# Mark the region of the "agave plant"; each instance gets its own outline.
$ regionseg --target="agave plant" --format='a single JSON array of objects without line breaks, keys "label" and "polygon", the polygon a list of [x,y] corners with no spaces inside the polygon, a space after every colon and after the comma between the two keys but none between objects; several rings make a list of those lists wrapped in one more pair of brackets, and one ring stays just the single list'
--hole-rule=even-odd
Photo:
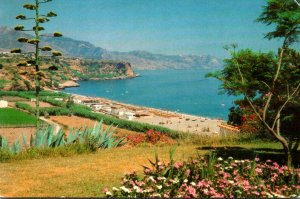
[{"label": "agave plant", "polygon": [[124,139],[125,141],[125,137],[119,139],[112,137],[114,130],[111,130],[112,125],[111,125],[103,131],[103,120],[102,120],[98,123],[96,122],[93,128],[88,129],[86,126],[81,130],[79,128],[74,135],[71,130],[70,132],[67,141],[68,143],[77,140],[81,143],[87,144],[87,145],[91,146],[96,149],[99,148],[114,148],[122,145],[125,144]]},{"label": "agave plant", "polygon": [[[85,144],[91,148],[89,149],[96,150],[99,148],[103,148],[105,149],[110,148],[114,148],[125,144],[125,137],[119,139],[112,136],[115,130],[111,130],[112,125],[111,125],[103,131],[103,121],[98,122],[95,123],[94,127],[88,129],[86,126],[82,129],[77,129],[74,134],[72,129],[71,129],[66,139],[64,132],[61,128],[54,136],[54,130],[53,126],[44,127],[44,128],[36,130],[35,135],[31,135],[30,139],[30,143],[29,147],[44,148],[52,148],[62,146],[68,146],[72,144],[77,143]],[[23,148],[27,148],[26,140],[27,140],[25,135],[23,132],[22,139],[22,144],[20,144],[18,139],[13,143],[11,147],[9,147],[8,141],[3,137],[0,136],[0,149],[8,150],[14,154],[19,153]]]}]

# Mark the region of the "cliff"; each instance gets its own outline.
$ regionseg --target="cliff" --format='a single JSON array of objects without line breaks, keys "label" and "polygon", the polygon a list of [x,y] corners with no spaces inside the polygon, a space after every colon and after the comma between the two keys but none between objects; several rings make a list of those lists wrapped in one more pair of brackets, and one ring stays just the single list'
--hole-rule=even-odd
[{"label": "cliff", "polygon": [[[80,86],[75,81],[82,80],[90,80],[95,79],[99,80],[118,79],[123,79],[136,77],[136,75],[132,69],[130,63],[124,62],[107,61],[65,57],[58,58],[42,57],[40,63],[40,70],[42,74],[41,83],[42,89],[62,89],[66,87]],[[16,55],[8,53],[0,53],[0,90],[30,90],[34,89],[34,77],[35,71],[34,66],[29,65],[25,66],[17,66],[18,63],[26,61],[25,57],[21,55]]]}]

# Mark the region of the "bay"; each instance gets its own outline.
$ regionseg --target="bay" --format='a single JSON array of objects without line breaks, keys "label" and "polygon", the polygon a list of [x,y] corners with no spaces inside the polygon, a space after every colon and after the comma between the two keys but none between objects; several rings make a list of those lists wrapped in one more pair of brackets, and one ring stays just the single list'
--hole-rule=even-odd
[{"label": "bay", "polygon": [[234,98],[225,94],[221,95],[218,94],[218,88],[220,84],[218,80],[211,78],[205,78],[205,75],[210,71],[202,69],[188,69],[186,70],[164,70],[142,71],[135,71],[142,76],[132,79],[96,81],[79,81],[80,87],[66,88],[65,92],[95,97],[102,97],[130,104],[156,108],[194,115],[216,118],[226,119],[229,111],[228,109],[232,106]]}]

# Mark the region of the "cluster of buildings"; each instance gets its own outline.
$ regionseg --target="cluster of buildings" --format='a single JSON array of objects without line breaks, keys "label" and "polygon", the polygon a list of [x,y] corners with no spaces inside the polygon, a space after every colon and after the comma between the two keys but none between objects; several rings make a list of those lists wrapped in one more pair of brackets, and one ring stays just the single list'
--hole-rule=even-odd
[{"label": "cluster of buildings", "polygon": [[106,102],[101,102],[100,100],[90,99],[74,99],[74,103],[85,105],[91,108],[94,112],[98,112],[114,116],[119,118],[131,120],[135,119],[136,113],[123,107],[122,106]]}]

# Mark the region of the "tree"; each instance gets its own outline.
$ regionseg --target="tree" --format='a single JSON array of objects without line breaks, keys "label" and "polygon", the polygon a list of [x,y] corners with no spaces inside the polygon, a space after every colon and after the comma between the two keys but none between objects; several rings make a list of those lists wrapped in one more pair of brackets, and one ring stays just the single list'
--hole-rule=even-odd
[{"label": "tree", "polygon": [[[29,64],[35,66],[35,81],[36,103],[36,109],[37,127],[39,127],[39,117],[40,113],[39,106],[39,93],[41,88],[40,81],[43,75],[39,68],[40,51],[51,52],[53,57],[61,56],[61,53],[57,51],[53,51],[50,46],[40,46],[40,38],[44,36],[47,37],[60,37],[63,35],[57,31],[52,34],[39,34],[46,29],[39,24],[48,23],[52,17],[56,17],[58,15],[51,11],[46,14],[40,14],[39,11],[41,4],[48,3],[53,0],[35,0],[34,4],[27,4],[23,5],[23,8],[30,10],[34,12],[34,17],[28,17],[22,14],[16,16],[16,19],[23,20],[31,20],[35,22],[32,29],[26,29],[21,25],[17,25],[15,28],[16,31],[25,31],[34,32],[35,38],[23,38],[25,37],[18,38],[19,43],[24,43],[35,46],[35,50],[33,53],[33,57],[31,56],[32,52],[28,52],[24,53],[29,55],[27,60],[25,64]],[[22,53],[22,49],[13,49],[10,53]]]},{"label": "tree", "polygon": [[283,39],[281,48],[279,48],[277,55],[274,53],[256,53],[249,49],[237,51],[237,45],[234,44],[226,48],[231,57],[225,61],[225,66],[223,70],[209,75],[217,78],[222,81],[222,89],[226,91],[229,95],[243,96],[244,100],[259,119],[261,123],[267,131],[273,138],[281,143],[286,155],[286,162],[290,167],[292,160],[292,148],[297,149],[299,145],[299,140],[294,143],[294,148],[291,137],[288,132],[288,128],[282,128],[282,123],[296,113],[292,107],[299,107],[300,101],[300,54],[295,50],[290,48],[290,45],[298,41],[300,30],[300,7],[292,0],[283,1],[281,0],[269,0],[264,8],[262,13],[258,19],[258,21],[266,24],[275,26],[275,30],[266,34],[266,38],[270,39],[279,38]]}]

